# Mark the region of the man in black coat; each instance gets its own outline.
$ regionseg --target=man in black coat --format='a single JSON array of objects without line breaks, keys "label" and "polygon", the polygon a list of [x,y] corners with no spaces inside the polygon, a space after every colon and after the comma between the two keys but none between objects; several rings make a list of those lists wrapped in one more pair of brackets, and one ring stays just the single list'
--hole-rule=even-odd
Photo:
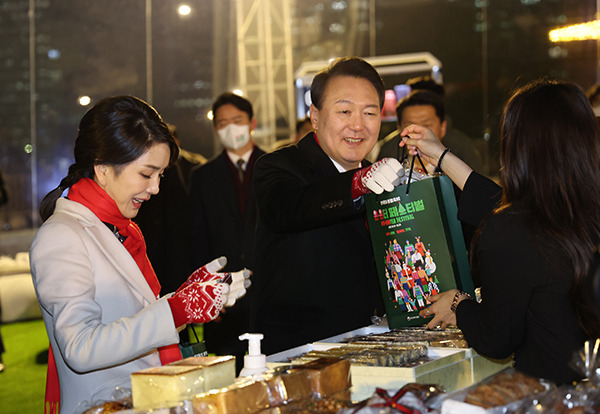
[{"label": "man in black coat", "polygon": [[[256,146],[252,137],[252,132],[256,126],[251,103],[243,97],[230,93],[224,93],[217,98],[212,107],[214,129],[224,148],[220,154],[192,172],[190,195],[192,214],[192,252],[193,266],[197,267],[223,255],[228,259],[224,271],[246,268],[253,269],[251,263],[256,215],[255,201],[251,189],[253,167],[255,162],[264,152]],[[237,338],[248,330],[249,319],[248,314],[250,290],[248,295],[214,321],[204,325],[204,336],[208,352],[221,355],[228,354],[235,355],[239,371],[247,345]]]},{"label": "man in black coat", "polygon": [[256,247],[255,272],[253,279],[253,330],[264,334],[262,345],[263,353],[270,354],[371,324],[371,316],[384,311],[364,209],[363,195],[372,190],[379,193],[392,190],[403,173],[399,162],[384,160],[367,167],[363,160],[376,143],[380,127],[384,90],[383,82],[375,69],[364,60],[357,58],[343,58],[335,61],[326,69],[316,75],[311,87],[311,120],[314,131],[297,143],[261,157],[255,166],[254,181],[259,213]]}]

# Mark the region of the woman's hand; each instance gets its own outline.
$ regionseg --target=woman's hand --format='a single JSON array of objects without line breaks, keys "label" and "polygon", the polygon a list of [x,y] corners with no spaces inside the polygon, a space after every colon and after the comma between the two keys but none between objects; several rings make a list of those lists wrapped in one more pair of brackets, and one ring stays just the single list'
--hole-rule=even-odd
[{"label": "woman's hand", "polygon": [[418,153],[426,161],[436,167],[440,157],[446,148],[445,147],[440,140],[430,129],[416,125],[410,125],[402,130],[400,134],[402,138],[400,142],[400,147],[407,146],[410,155],[414,156]]},{"label": "woman's hand", "polygon": [[[418,153],[429,163],[437,168],[441,166],[438,164],[442,155],[446,149],[442,142],[435,136],[431,130],[417,125],[410,125],[401,132],[402,140],[399,144],[401,147],[407,145],[410,155],[415,155]],[[450,152],[445,153],[441,167],[442,170],[462,191],[468,178],[473,171],[468,165],[455,155]]]},{"label": "woman's hand", "polygon": [[455,296],[458,291],[456,288],[436,295],[430,295],[428,298],[432,305],[420,311],[419,314],[424,317],[428,317],[434,314],[434,318],[427,324],[428,329],[433,329],[438,326],[439,326],[443,329],[450,325],[457,325],[456,314],[450,309]]},{"label": "woman's hand", "polygon": [[178,288],[177,293],[188,286],[193,283],[200,283],[213,281],[218,280],[223,280],[226,274],[222,273],[217,272],[222,269],[227,264],[227,260],[225,256],[222,256],[201,267],[194,271],[182,285]]},{"label": "woman's hand", "polygon": [[247,269],[243,269],[243,270],[231,273],[225,273],[224,282],[230,285],[230,288],[225,301],[224,306],[230,307],[234,305],[237,299],[241,298],[245,295],[247,290],[251,284],[250,277],[253,273]]},{"label": "woman's hand", "polygon": [[229,292],[229,285],[214,280],[206,282],[197,282],[191,283],[180,289],[171,297],[168,300],[176,327],[192,323],[205,323],[217,318],[225,303]]}]

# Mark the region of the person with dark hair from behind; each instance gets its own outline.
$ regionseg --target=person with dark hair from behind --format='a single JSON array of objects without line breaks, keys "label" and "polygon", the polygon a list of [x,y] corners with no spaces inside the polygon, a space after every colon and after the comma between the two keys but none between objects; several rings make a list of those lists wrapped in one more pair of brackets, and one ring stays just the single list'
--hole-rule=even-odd
[{"label": "person with dark hair from behind", "polygon": [[405,114],[398,110],[399,101],[396,108],[398,128],[382,140],[379,153],[377,158],[396,157],[398,153],[398,146],[400,139],[398,132],[408,125],[414,123],[428,127],[422,122],[439,123],[444,133],[436,136],[443,141],[444,145],[467,163],[477,172],[484,173],[484,168],[481,155],[475,146],[471,138],[462,132],[454,128],[447,114],[445,106],[445,90],[444,86],[436,82],[430,76],[423,76],[409,79],[406,84],[411,87],[411,92],[420,91],[431,91],[440,97],[440,103],[429,104],[429,102],[404,104]]},{"label": "person with dark hair from behind", "polygon": [[[34,237],[30,252],[32,277],[50,343],[45,410],[49,413],[67,413],[82,412],[99,401],[109,401],[116,388],[130,388],[130,377],[133,372],[181,359],[178,331],[190,323],[204,323],[217,317],[224,305],[231,306],[244,292],[249,272],[235,272],[232,285],[223,282],[225,275],[217,271],[225,265],[226,258],[219,258],[193,272],[172,296],[160,297],[161,287],[146,254],[144,239],[139,227],[132,222],[143,203],[158,192],[162,173],[177,159],[178,147],[159,114],[142,100],[131,96],[117,96],[100,100],[81,118],[74,150],[75,161],[57,187],[45,196],[40,205],[40,215],[44,222]],[[60,198],[65,189],[68,197]]]},{"label": "person with dark hair from behind", "polygon": [[515,368],[527,374],[564,384],[581,379],[582,373],[574,371],[569,362],[587,340],[600,337],[600,322],[597,309],[588,299],[585,283],[600,237],[600,133],[593,111],[583,91],[576,84],[554,81],[537,81],[518,89],[509,100],[505,108],[501,125],[501,188],[490,180],[478,174],[443,145],[428,129],[414,125],[402,130],[403,145],[408,145],[412,155],[418,149],[422,156],[445,172],[463,192],[459,206],[458,218],[480,226],[478,239],[474,243],[471,268],[482,280],[482,299],[479,304],[463,292],[454,289],[429,298],[434,304],[420,312],[424,316],[435,315],[428,327],[458,325],[470,345],[480,354],[493,358],[505,358],[514,354]]},{"label": "person with dark hair from behind", "polygon": [[374,146],[379,133],[384,95],[384,85],[377,71],[362,58],[338,58],[316,75],[312,83],[310,115],[314,131],[295,144],[267,154],[257,161],[254,180],[259,215],[255,267],[255,295],[252,304],[253,330],[264,334],[262,348],[267,355],[371,324],[372,316],[382,314],[383,304],[369,234],[365,224],[364,193],[392,191],[404,172],[398,160],[388,159],[370,165],[363,160]]},{"label": "person with dark hair from behind", "polygon": [[[252,268],[252,255],[254,231],[256,220],[256,203],[251,187],[255,161],[265,152],[255,144],[252,133],[256,126],[252,105],[247,99],[233,93],[227,92],[220,95],[213,104],[212,109],[214,130],[224,148],[220,154],[192,172],[190,199],[192,214],[192,258],[194,267],[210,257],[225,256],[229,259],[225,270],[240,268]],[[243,368],[243,356],[247,348],[246,344],[238,339],[240,335],[248,331],[249,318],[247,297],[233,309],[221,315],[218,320],[204,325],[204,338],[208,353],[226,354],[235,355],[238,372]]]},{"label": "person with dark hair from behind", "polygon": [[312,127],[311,122],[309,117],[305,117],[300,119],[296,122],[294,136],[291,138],[276,141],[271,147],[271,151],[274,151],[283,147],[289,145],[297,144],[302,138],[312,131]]}]

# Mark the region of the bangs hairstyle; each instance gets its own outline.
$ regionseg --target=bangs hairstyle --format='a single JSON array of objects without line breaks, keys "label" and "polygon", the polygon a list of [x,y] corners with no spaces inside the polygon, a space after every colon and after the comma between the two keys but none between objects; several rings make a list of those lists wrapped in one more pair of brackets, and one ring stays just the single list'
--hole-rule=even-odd
[{"label": "bangs hairstyle", "polygon": [[312,104],[321,111],[327,85],[332,78],[340,76],[352,77],[365,79],[371,83],[377,92],[379,100],[379,109],[383,107],[385,95],[385,89],[384,84],[379,74],[372,65],[360,58],[356,57],[343,57],[335,60],[325,69],[316,74],[312,82],[310,91]]},{"label": "bangs hairstyle", "polygon": [[172,134],[155,109],[140,99],[132,96],[116,96],[103,99],[91,108],[81,119],[74,149],[74,155],[75,163],[70,166],[66,177],[62,179],[58,187],[47,194],[40,204],[40,217],[45,221],[54,211],[56,200],[62,195],[63,191],[70,187],[82,178],[94,179],[94,165],[110,165],[119,173],[123,167],[137,159],[149,150],[153,145],[163,143],[168,145],[170,150],[169,167],[177,160],[179,153],[179,148]]},{"label": "bangs hairstyle", "polygon": [[104,99],[100,101],[84,115],[79,125],[79,130],[74,149],[75,163],[90,166],[93,172],[93,166],[100,164],[110,165],[118,169],[140,157],[151,147],[156,144],[163,143],[168,144],[170,151],[169,167],[178,159],[179,149],[169,129],[155,109],[140,99],[132,96],[117,96]]}]

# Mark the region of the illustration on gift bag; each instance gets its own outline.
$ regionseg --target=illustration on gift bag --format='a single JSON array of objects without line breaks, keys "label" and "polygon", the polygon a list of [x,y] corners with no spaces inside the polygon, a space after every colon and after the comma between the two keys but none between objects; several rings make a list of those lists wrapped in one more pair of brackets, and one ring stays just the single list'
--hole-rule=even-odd
[{"label": "illustration on gift bag", "polygon": [[369,194],[366,198],[369,226],[388,322],[390,328],[425,324],[429,319],[418,315],[419,311],[430,304],[429,297],[450,289],[457,288],[473,294],[473,287],[461,225],[457,218],[457,207],[452,184],[447,176],[435,176],[398,187],[392,192],[379,195]]},{"label": "illustration on gift bag", "polygon": [[390,300],[395,303],[403,311],[410,311],[421,310],[429,304],[428,298],[432,295],[440,294],[439,281],[436,275],[436,266],[432,256],[430,246],[423,243],[420,236],[416,236],[414,246],[408,239],[404,249],[398,242],[396,238],[387,242],[387,249],[384,261],[386,282]]}]

